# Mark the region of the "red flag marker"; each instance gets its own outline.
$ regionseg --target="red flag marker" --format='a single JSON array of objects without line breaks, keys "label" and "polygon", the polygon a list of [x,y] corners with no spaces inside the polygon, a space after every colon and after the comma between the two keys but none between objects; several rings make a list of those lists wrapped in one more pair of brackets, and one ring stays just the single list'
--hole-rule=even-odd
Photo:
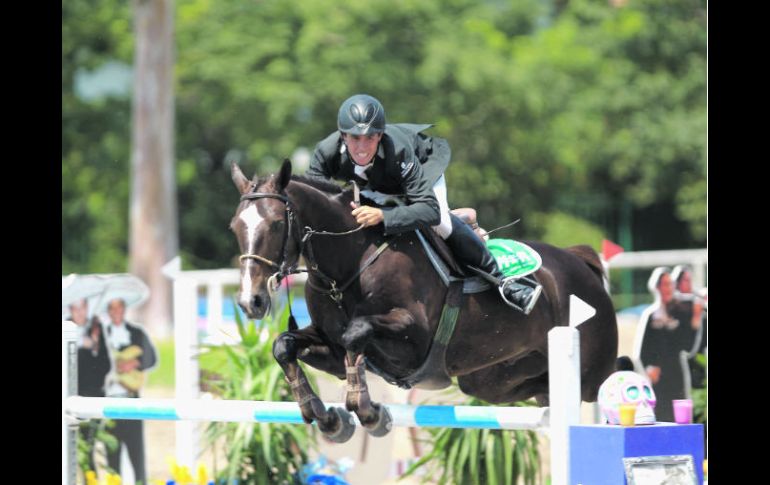
[{"label": "red flag marker", "polygon": [[609,262],[611,258],[625,251],[621,246],[620,246],[607,239],[602,239],[602,256],[604,260]]}]

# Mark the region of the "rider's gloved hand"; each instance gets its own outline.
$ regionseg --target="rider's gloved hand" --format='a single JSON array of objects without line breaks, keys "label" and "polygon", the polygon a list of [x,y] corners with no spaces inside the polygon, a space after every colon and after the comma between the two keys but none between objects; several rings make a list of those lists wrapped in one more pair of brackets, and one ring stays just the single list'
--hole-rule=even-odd
[{"label": "rider's gloved hand", "polygon": [[355,217],[358,224],[362,224],[366,227],[376,225],[380,223],[384,220],[384,216],[382,210],[378,208],[367,206],[356,207],[354,202],[351,202],[351,207],[354,209],[351,214]]}]

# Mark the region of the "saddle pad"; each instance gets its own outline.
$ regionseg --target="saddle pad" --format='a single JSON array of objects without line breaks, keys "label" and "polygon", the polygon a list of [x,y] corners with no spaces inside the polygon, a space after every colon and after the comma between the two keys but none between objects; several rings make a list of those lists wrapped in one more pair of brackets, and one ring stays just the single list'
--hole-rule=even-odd
[{"label": "saddle pad", "polygon": [[522,277],[530,274],[538,270],[542,264],[541,256],[532,248],[521,242],[510,239],[491,239],[486,242],[488,248],[497,261],[499,268],[506,277]]}]

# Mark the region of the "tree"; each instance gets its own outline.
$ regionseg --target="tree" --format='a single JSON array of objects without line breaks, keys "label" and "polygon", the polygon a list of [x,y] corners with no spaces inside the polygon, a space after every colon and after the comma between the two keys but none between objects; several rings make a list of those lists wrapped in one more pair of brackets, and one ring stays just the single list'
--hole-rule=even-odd
[{"label": "tree", "polygon": [[96,76],[103,67],[111,63],[130,67],[133,44],[130,23],[130,9],[128,4],[115,0],[70,0],[62,3],[62,273],[124,272],[127,268],[128,244],[128,192],[130,120],[130,80],[124,89],[84,91],[83,85],[91,77]]},{"label": "tree", "polygon": [[134,66],[135,70],[132,119],[132,164],[130,215],[130,272],[144,280],[150,288],[150,298],[141,310],[141,319],[155,336],[164,336],[170,333],[172,317],[171,307],[172,301],[171,284],[161,271],[163,265],[177,255],[178,247],[175,170],[174,165],[173,32],[174,0],[134,0],[134,27],[136,42]]},{"label": "tree", "polygon": [[[602,233],[614,240],[623,224],[633,236],[633,250],[702,246],[705,242],[706,39],[705,4],[702,0],[573,0],[565,2],[474,0],[424,0],[366,4],[352,0],[330,0],[238,2],[182,0],[176,1],[176,175],[183,262],[190,268],[236,267],[237,243],[227,229],[238,199],[229,179],[228,162],[236,159],[248,173],[269,174],[299,147],[312,150],[315,143],[334,129],[337,106],[352,93],[368,91],[384,103],[389,121],[436,123],[430,133],[448,138],[454,152],[447,176],[451,206],[476,206],[483,226],[490,229],[521,216],[522,222],[500,236],[523,238],[553,237],[560,242],[569,235]],[[63,271],[124,271],[127,248],[128,184],[127,102],[118,97],[86,102],[73,95],[71,78],[82,69],[93,69],[109,59],[129,60],[134,41],[125,4],[114,0],[70,0],[63,4],[63,232]]]}]

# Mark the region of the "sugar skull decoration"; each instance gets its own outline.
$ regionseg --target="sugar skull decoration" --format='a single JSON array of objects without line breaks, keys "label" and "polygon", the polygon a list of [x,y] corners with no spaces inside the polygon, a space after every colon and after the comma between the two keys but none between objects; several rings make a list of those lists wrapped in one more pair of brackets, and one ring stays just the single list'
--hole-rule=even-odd
[{"label": "sugar skull decoration", "polygon": [[648,378],[633,371],[619,371],[613,373],[604,381],[599,390],[598,400],[602,413],[608,424],[620,425],[620,404],[636,403],[635,424],[640,425],[656,423],[654,410],[656,403],[656,397]]}]

